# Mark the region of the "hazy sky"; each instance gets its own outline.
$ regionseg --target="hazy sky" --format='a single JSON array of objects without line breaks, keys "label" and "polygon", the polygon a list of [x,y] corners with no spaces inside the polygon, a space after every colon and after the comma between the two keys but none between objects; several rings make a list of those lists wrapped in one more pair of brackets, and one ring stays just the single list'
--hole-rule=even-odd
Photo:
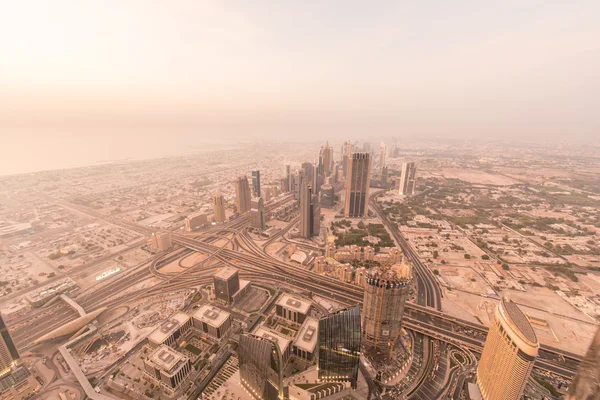
[{"label": "hazy sky", "polygon": [[238,135],[280,137],[301,134],[307,137],[385,135],[422,135],[456,137],[565,138],[593,139],[600,136],[600,1],[411,1],[188,1],[0,0],[0,134],[5,152],[14,144],[13,159],[26,140],[51,135],[61,141],[71,138],[85,142],[107,134],[144,140],[166,131],[173,140],[182,132],[207,138]]}]

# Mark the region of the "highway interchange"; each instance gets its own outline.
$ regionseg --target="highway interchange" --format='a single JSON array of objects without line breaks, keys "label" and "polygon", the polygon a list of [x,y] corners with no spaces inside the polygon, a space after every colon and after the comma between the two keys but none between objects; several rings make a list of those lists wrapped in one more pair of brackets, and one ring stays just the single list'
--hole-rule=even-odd
[{"label": "highway interchange", "polygon": [[[282,235],[297,223],[297,218],[291,220],[287,227],[275,236],[260,244],[254,241],[248,233],[249,215],[244,215],[226,223],[192,235],[173,232],[173,240],[178,246],[171,252],[154,257],[151,261],[130,269],[106,281],[100,290],[85,290],[74,299],[88,312],[104,306],[111,308],[125,306],[135,300],[188,287],[209,284],[216,268],[226,265],[232,265],[239,269],[242,278],[262,283],[290,287],[310,295],[315,294],[343,305],[361,304],[363,299],[363,288],[332,278],[319,275],[297,264],[283,262],[267,254],[266,247],[278,239],[283,240]],[[407,303],[404,327],[425,339],[424,346],[430,346],[429,338],[434,338],[468,352],[480,353],[487,333],[486,327],[446,315],[442,312],[441,291],[430,269],[422,263],[412,248],[386,218],[373,196],[371,206],[388,228],[406,255],[412,260],[418,292],[416,303]],[[34,340],[77,317],[77,313],[63,302],[59,301],[49,305],[13,324],[11,331],[18,348],[22,351],[31,349]],[[572,377],[581,358],[576,355],[552,348],[543,346],[535,367],[568,378]],[[205,259],[179,272],[161,272],[163,266],[189,255],[192,250],[208,255]],[[443,390],[464,379],[469,370],[465,369],[462,373],[455,371],[450,374],[450,382],[442,382]],[[121,221],[109,221],[131,229],[133,225],[136,231],[148,235],[152,233],[149,229]],[[431,374],[432,364],[430,358],[423,361],[421,377]],[[144,289],[126,290],[147,280],[150,284]],[[277,201],[271,208],[290,200],[287,197]],[[413,392],[415,398],[422,398],[417,387]],[[224,241],[226,245],[218,246],[214,243]],[[94,267],[86,267],[90,272]]]}]

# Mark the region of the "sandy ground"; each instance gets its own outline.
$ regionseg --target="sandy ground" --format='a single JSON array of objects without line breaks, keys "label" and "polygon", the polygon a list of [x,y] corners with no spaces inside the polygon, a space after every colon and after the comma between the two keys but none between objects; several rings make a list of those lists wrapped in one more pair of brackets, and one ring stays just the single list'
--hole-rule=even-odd
[{"label": "sandy ground", "polygon": [[492,174],[486,172],[468,169],[446,168],[441,171],[445,178],[449,179],[453,178],[476,184],[497,185],[511,185],[519,182],[516,180],[505,176]]},{"label": "sandy ground", "polygon": [[[512,300],[518,303],[524,313],[529,315],[546,320],[550,329],[535,327],[541,343],[557,347],[583,355],[589,346],[597,328],[585,315],[570,305],[549,289],[543,288],[530,288],[526,293],[507,289],[501,293]],[[443,310],[448,313],[464,319],[489,325],[491,320],[492,312],[498,301],[494,299],[457,291],[449,291],[444,288]]]}]

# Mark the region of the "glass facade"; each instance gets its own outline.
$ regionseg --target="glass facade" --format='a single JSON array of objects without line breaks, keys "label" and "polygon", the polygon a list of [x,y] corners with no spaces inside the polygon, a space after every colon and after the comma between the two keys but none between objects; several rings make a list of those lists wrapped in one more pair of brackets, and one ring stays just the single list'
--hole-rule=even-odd
[{"label": "glass facade", "polygon": [[360,356],[361,342],[361,316],[359,307],[355,306],[324,317],[319,320],[318,343],[318,377],[320,381],[342,382],[349,381],[355,390],[357,385]]},{"label": "glass facade", "polygon": [[250,334],[245,334],[240,336],[238,352],[240,375],[242,386],[256,399],[276,400],[283,397],[283,364],[281,352],[277,343],[265,338]]},{"label": "glass facade", "polygon": [[0,346],[0,369],[2,370],[9,367],[13,361],[19,360],[19,355],[15,345],[11,337],[7,327],[4,321],[0,315],[0,332],[1,340],[4,346]]}]

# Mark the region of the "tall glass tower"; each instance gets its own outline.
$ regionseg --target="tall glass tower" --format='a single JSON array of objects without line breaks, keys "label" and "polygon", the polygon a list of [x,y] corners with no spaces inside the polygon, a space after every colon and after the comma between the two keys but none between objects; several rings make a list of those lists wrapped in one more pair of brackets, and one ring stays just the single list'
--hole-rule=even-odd
[{"label": "tall glass tower", "polygon": [[354,307],[345,309],[324,317],[319,320],[318,336],[318,377],[319,381],[340,382],[349,382],[355,390],[357,386],[361,344],[361,321],[360,308],[356,306]]},{"label": "tall glass tower", "polygon": [[281,350],[276,342],[269,339],[248,333],[240,336],[238,351],[240,376],[242,385],[251,396],[256,399],[276,400],[283,398],[283,362]]},{"label": "tall glass tower", "polygon": [[15,345],[11,337],[7,327],[1,315],[0,316],[0,376],[11,367],[15,361],[19,360],[19,355]]}]

